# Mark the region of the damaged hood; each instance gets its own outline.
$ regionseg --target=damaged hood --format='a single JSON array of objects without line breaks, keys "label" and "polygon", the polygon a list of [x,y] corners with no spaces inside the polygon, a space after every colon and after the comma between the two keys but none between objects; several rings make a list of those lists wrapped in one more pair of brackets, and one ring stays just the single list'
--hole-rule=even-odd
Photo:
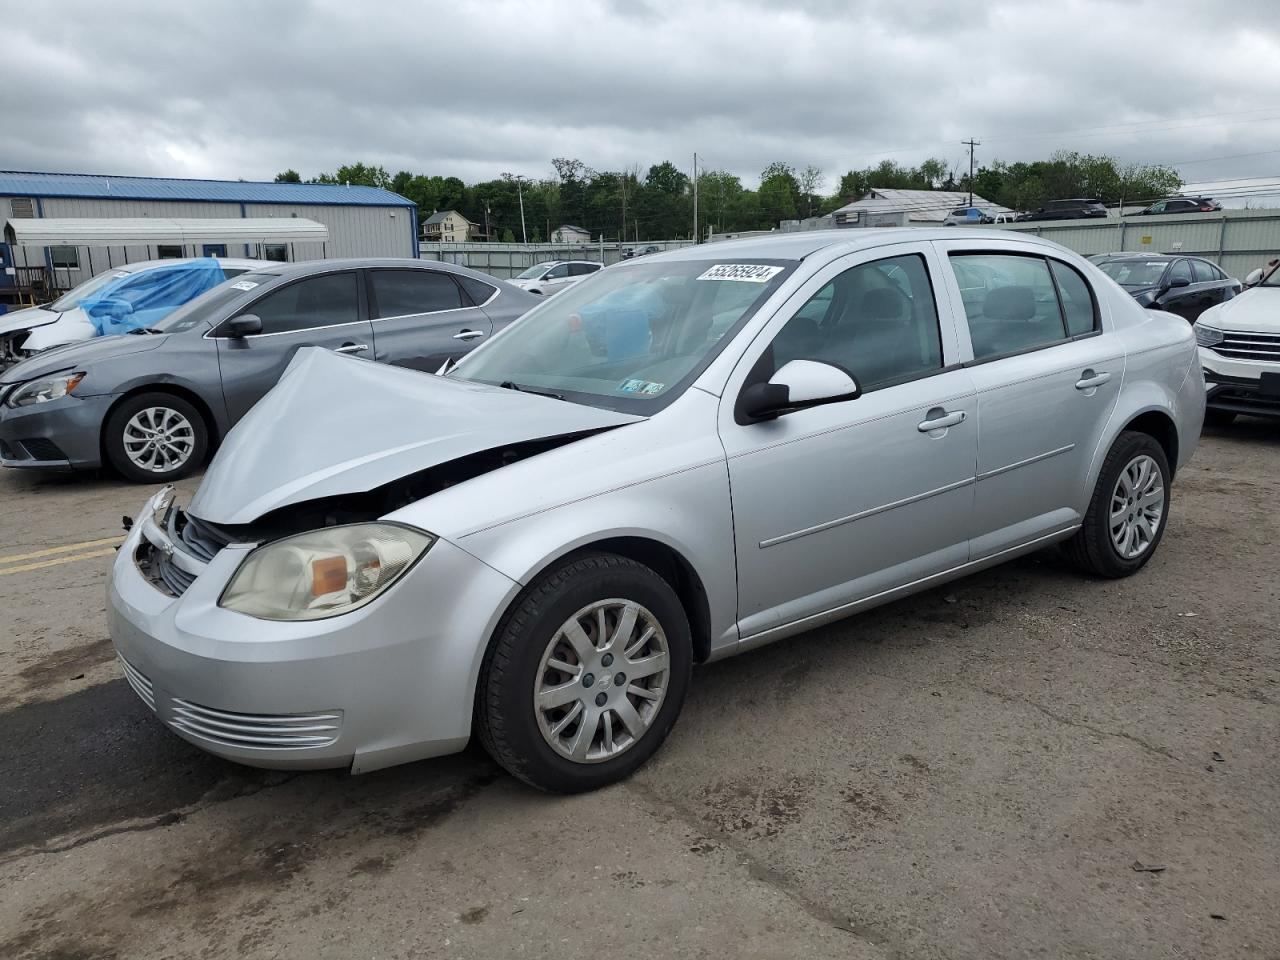
[{"label": "damaged hood", "polygon": [[248,523],[277,508],[324,497],[368,491],[396,479],[475,453],[519,443],[624,425],[644,418],[537,395],[446,378],[339,355],[321,347],[300,349],[276,386],[231,430],[213,460],[189,507],[191,514],[210,522],[230,525]]},{"label": "damaged hood", "polygon": [[42,307],[32,307],[0,315],[0,336],[53,323],[59,318],[60,314]]}]

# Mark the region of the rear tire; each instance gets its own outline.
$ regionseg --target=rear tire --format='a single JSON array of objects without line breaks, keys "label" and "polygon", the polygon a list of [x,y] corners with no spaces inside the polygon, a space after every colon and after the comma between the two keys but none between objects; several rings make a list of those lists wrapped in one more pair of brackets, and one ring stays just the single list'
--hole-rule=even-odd
[{"label": "rear tire", "polygon": [[1215,409],[1210,408],[1205,410],[1204,424],[1215,427],[1226,427],[1233,424],[1238,414],[1234,411]]},{"label": "rear tire", "polygon": [[502,620],[483,662],[477,690],[476,725],[481,742],[492,757],[511,774],[540,789],[564,794],[593,790],[625,778],[642,765],[662,744],[678,716],[690,681],[692,662],[691,634],[685,611],[671,586],[653,570],[626,557],[593,552],[568,559],[528,586]]},{"label": "rear tire", "polygon": [[1170,469],[1164,450],[1154,438],[1144,433],[1126,430],[1116,439],[1105,459],[1081,527],[1074,536],[1063,544],[1063,552],[1078,568],[1101,577],[1116,578],[1129,576],[1141,569],[1155,553],[1167,524],[1170,501]]},{"label": "rear tire", "polygon": [[107,418],[103,431],[103,446],[106,458],[112,467],[126,479],[136,483],[167,483],[183,478],[204,463],[208,448],[209,432],[203,416],[191,403],[171,393],[156,391],[130,397],[115,408]]}]

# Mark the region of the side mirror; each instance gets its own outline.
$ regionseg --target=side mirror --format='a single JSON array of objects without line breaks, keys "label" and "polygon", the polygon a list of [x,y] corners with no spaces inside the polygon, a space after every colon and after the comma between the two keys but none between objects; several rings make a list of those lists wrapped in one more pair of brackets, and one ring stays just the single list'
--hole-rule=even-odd
[{"label": "side mirror", "polygon": [[263,328],[262,321],[257,315],[249,314],[243,314],[228,321],[225,328],[227,336],[238,339],[261,333]]},{"label": "side mirror", "polygon": [[1263,268],[1257,268],[1246,275],[1243,282],[1245,287],[1251,287],[1256,285],[1262,280],[1264,273]]},{"label": "side mirror", "polygon": [[739,397],[735,410],[737,422],[748,423],[774,419],[783,414],[804,408],[855,399],[860,395],[860,389],[855,379],[847,372],[833,364],[810,360],[793,360],[784,365],[767,383],[756,383],[746,388]]},{"label": "side mirror", "polygon": [[1185,277],[1177,277],[1170,280],[1166,285],[1168,289],[1188,287],[1192,282]]}]

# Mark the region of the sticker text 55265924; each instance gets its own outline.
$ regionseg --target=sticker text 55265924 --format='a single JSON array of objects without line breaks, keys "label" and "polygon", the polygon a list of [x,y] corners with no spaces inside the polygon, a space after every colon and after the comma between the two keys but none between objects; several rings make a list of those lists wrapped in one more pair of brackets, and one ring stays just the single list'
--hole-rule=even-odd
[{"label": "sticker text 55265924", "polygon": [[783,270],[784,267],[758,264],[717,264],[707,270],[696,279],[701,280],[724,281],[734,281],[756,283],[766,283]]}]

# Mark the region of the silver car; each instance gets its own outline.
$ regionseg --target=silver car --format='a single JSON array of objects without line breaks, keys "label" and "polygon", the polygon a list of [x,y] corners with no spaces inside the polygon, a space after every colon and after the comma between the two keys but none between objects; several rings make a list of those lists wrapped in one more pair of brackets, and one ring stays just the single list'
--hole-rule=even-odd
[{"label": "silver car", "polygon": [[[727,657],[1055,543],[1095,576],[1122,577],[1138,571],[1154,554],[1168,521],[1172,478],[1197,446],[1205,393],[1192,332],[1184,320],[1145,310],[1081,257],[1035,237],[953,229],[808,232],[686,248],[611,268],[539,306],[442,376],[392,369],[322,350],[300,351],[276,388],[231,432],[187,507],[164,488],[145,505],[115,562],[109,586],[110,630],[130,684],[166,726],[205,750],[255,766],[372,769],[460,750],[474,734],[513,775],[552,791],[589,790],[628,775],[658,748],[679,714],[695,664]],[[994,281],[981,300],[957,283],[957,264]]]}]

